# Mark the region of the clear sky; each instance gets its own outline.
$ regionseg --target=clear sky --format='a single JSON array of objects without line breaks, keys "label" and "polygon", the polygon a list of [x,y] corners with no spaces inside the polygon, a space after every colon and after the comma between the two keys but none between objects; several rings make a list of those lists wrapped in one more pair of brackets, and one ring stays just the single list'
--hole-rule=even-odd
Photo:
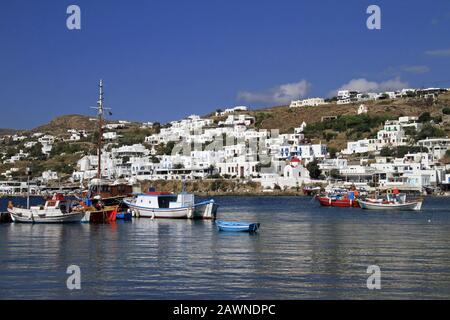
[{"label": "clear sky", "polygon": [[[105,85],[105,104],[113,108],[113,119],[165,122],[179,119],[194,113],[200,115],[221,108],[244,105],[254,108],[285,103],[290,99],[303,97],[328,96],[341,87],[373,91],[406,87],[450,86],[450,1],[356,0],[335,1],[315,0],[134,0],[130,1],[84,0],[1,0],[0,8],[0,128],[31,128],[47,122],[58,114],[93,114],[89,107],[96,104],[98,79],[103,78]],[[381,7],[381,30],[370,30],[366,27],[367,7],[375,3]],[[76,3],[81,9],[81,30],[70,30],[66,27],[67,7]]]}]

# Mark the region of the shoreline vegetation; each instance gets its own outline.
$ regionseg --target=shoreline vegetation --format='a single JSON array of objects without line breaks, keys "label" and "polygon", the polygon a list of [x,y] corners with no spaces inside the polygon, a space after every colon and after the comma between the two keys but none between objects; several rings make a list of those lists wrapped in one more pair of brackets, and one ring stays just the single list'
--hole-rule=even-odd
[{"label": "shoreline vegetation", "polygon": [[[187,181],[185,183],[185,191],[189,192],[201,197],[214,196],[296,196],[304,196],[301,185],[297,188],[284,190],[273,190],[267,191],[262,188],[259,182],[251,181],[245,181],[221,179],[207,179],[209,180]],[[182,181],[178,180],[172,180],[168,181],[164,180],[156,180],[154,181],[144,181],[141,185],[141,190],[145,191],[151,188],[164,192],[171,192],[178,193],[182,191]]]}]

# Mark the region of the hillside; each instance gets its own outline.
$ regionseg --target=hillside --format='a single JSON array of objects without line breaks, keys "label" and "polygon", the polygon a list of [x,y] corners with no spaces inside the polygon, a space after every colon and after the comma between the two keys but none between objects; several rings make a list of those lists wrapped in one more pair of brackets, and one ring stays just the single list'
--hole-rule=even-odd
[{"label": "hillside", "polygon": [[21,131],[16,129],[0,128],[0,136],[10,135],[14,135],[15,134],[19,131]]},{"label": "hillside", "polygon": [[[293,132],[294,127],[299,127],[303,121],[310,125],[322,122],[323,117],[338,116],[356,116],[358,107],[361,103],[345,105],[338,105],[334,103],[313,107],[289,108],[289,106],[279,106],[270,108],[253,110],[246,113],[256,117],[256,126],[265,129],[280,129],[280,133],[286,133]],[[414,99],[406,99],[369,101],[364,103],[368,109],[367,115],[371,117],[388,118],[394,119],[403,116],[418,116],[425,112],[429,112],[432,117],[441,117],[443,107],[450,107],[450,92],[439,96],[438,100],[433,105],[424,101]],[[306,137],[311,139],[315,142],[325,142],[332,147],[340,149],[345,147],[347,140],[359,138],[365,138],[372,135],[380,126],[369,130],[361,136],[350,136],[348,131],[334,132],[330,132],[331,136],[326,136],[327,131],[319,135],[310,135],[306,134]]]},{"label": "hillside", "polygon": [[63,115],[65,116],[60,116],[53,119],[48,123],[40,126],[32,130],[34,132],[38,132],[51,133],[55,135],[63,134],[67,132],[67,130],[72,129],[92,131],[96,129],[97,123],[98,122],[89,120],[94,117],[91,117],[80,115]]}]

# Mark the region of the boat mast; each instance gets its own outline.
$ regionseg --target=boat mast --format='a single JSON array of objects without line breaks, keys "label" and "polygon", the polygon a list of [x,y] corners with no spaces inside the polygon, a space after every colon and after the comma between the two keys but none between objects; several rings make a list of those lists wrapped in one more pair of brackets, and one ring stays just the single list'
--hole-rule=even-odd
[{"label": "boat mast", "polygon": [[103,116],[103,83],[102,79],[100,79],[99,86],[99,99],[97,102],[97,112],[99,129],[98,133],[98,163],[97,178],[101,180],[101,158],[102,138]]}]

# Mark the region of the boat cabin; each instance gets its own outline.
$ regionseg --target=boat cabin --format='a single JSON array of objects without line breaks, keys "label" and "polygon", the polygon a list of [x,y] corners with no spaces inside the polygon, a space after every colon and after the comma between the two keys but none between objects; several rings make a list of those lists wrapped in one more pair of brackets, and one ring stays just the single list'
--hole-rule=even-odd
[{"label": "boat cabin", "polygon": [[79,202],[78,201],[68,200],[61,194],[57,193],[52,196],[52,197],[47,199],[44,205],[31,207],[31,209],[40,210],[59,210],[63,213],[68,213],[72,212],[74,208],[79,206]]},{"label": "boat cabin", "polygon": [[181,208],[190,206],[194,205],[194,195],[189,193],[174,194],[166,192],[146,192],[137,196],[136,201],[136,205],[141,207],[152,208]]},{"label": "boat cabin", "polygon": [[124,183],[117,183],[99,180],[100,179],[94,179],[89,186],[88,194],[87,192],[86,197],[92,198],[98,195],[102,198],[106,198],[123,197],[132,194],[133,190],[131,185]]}]

